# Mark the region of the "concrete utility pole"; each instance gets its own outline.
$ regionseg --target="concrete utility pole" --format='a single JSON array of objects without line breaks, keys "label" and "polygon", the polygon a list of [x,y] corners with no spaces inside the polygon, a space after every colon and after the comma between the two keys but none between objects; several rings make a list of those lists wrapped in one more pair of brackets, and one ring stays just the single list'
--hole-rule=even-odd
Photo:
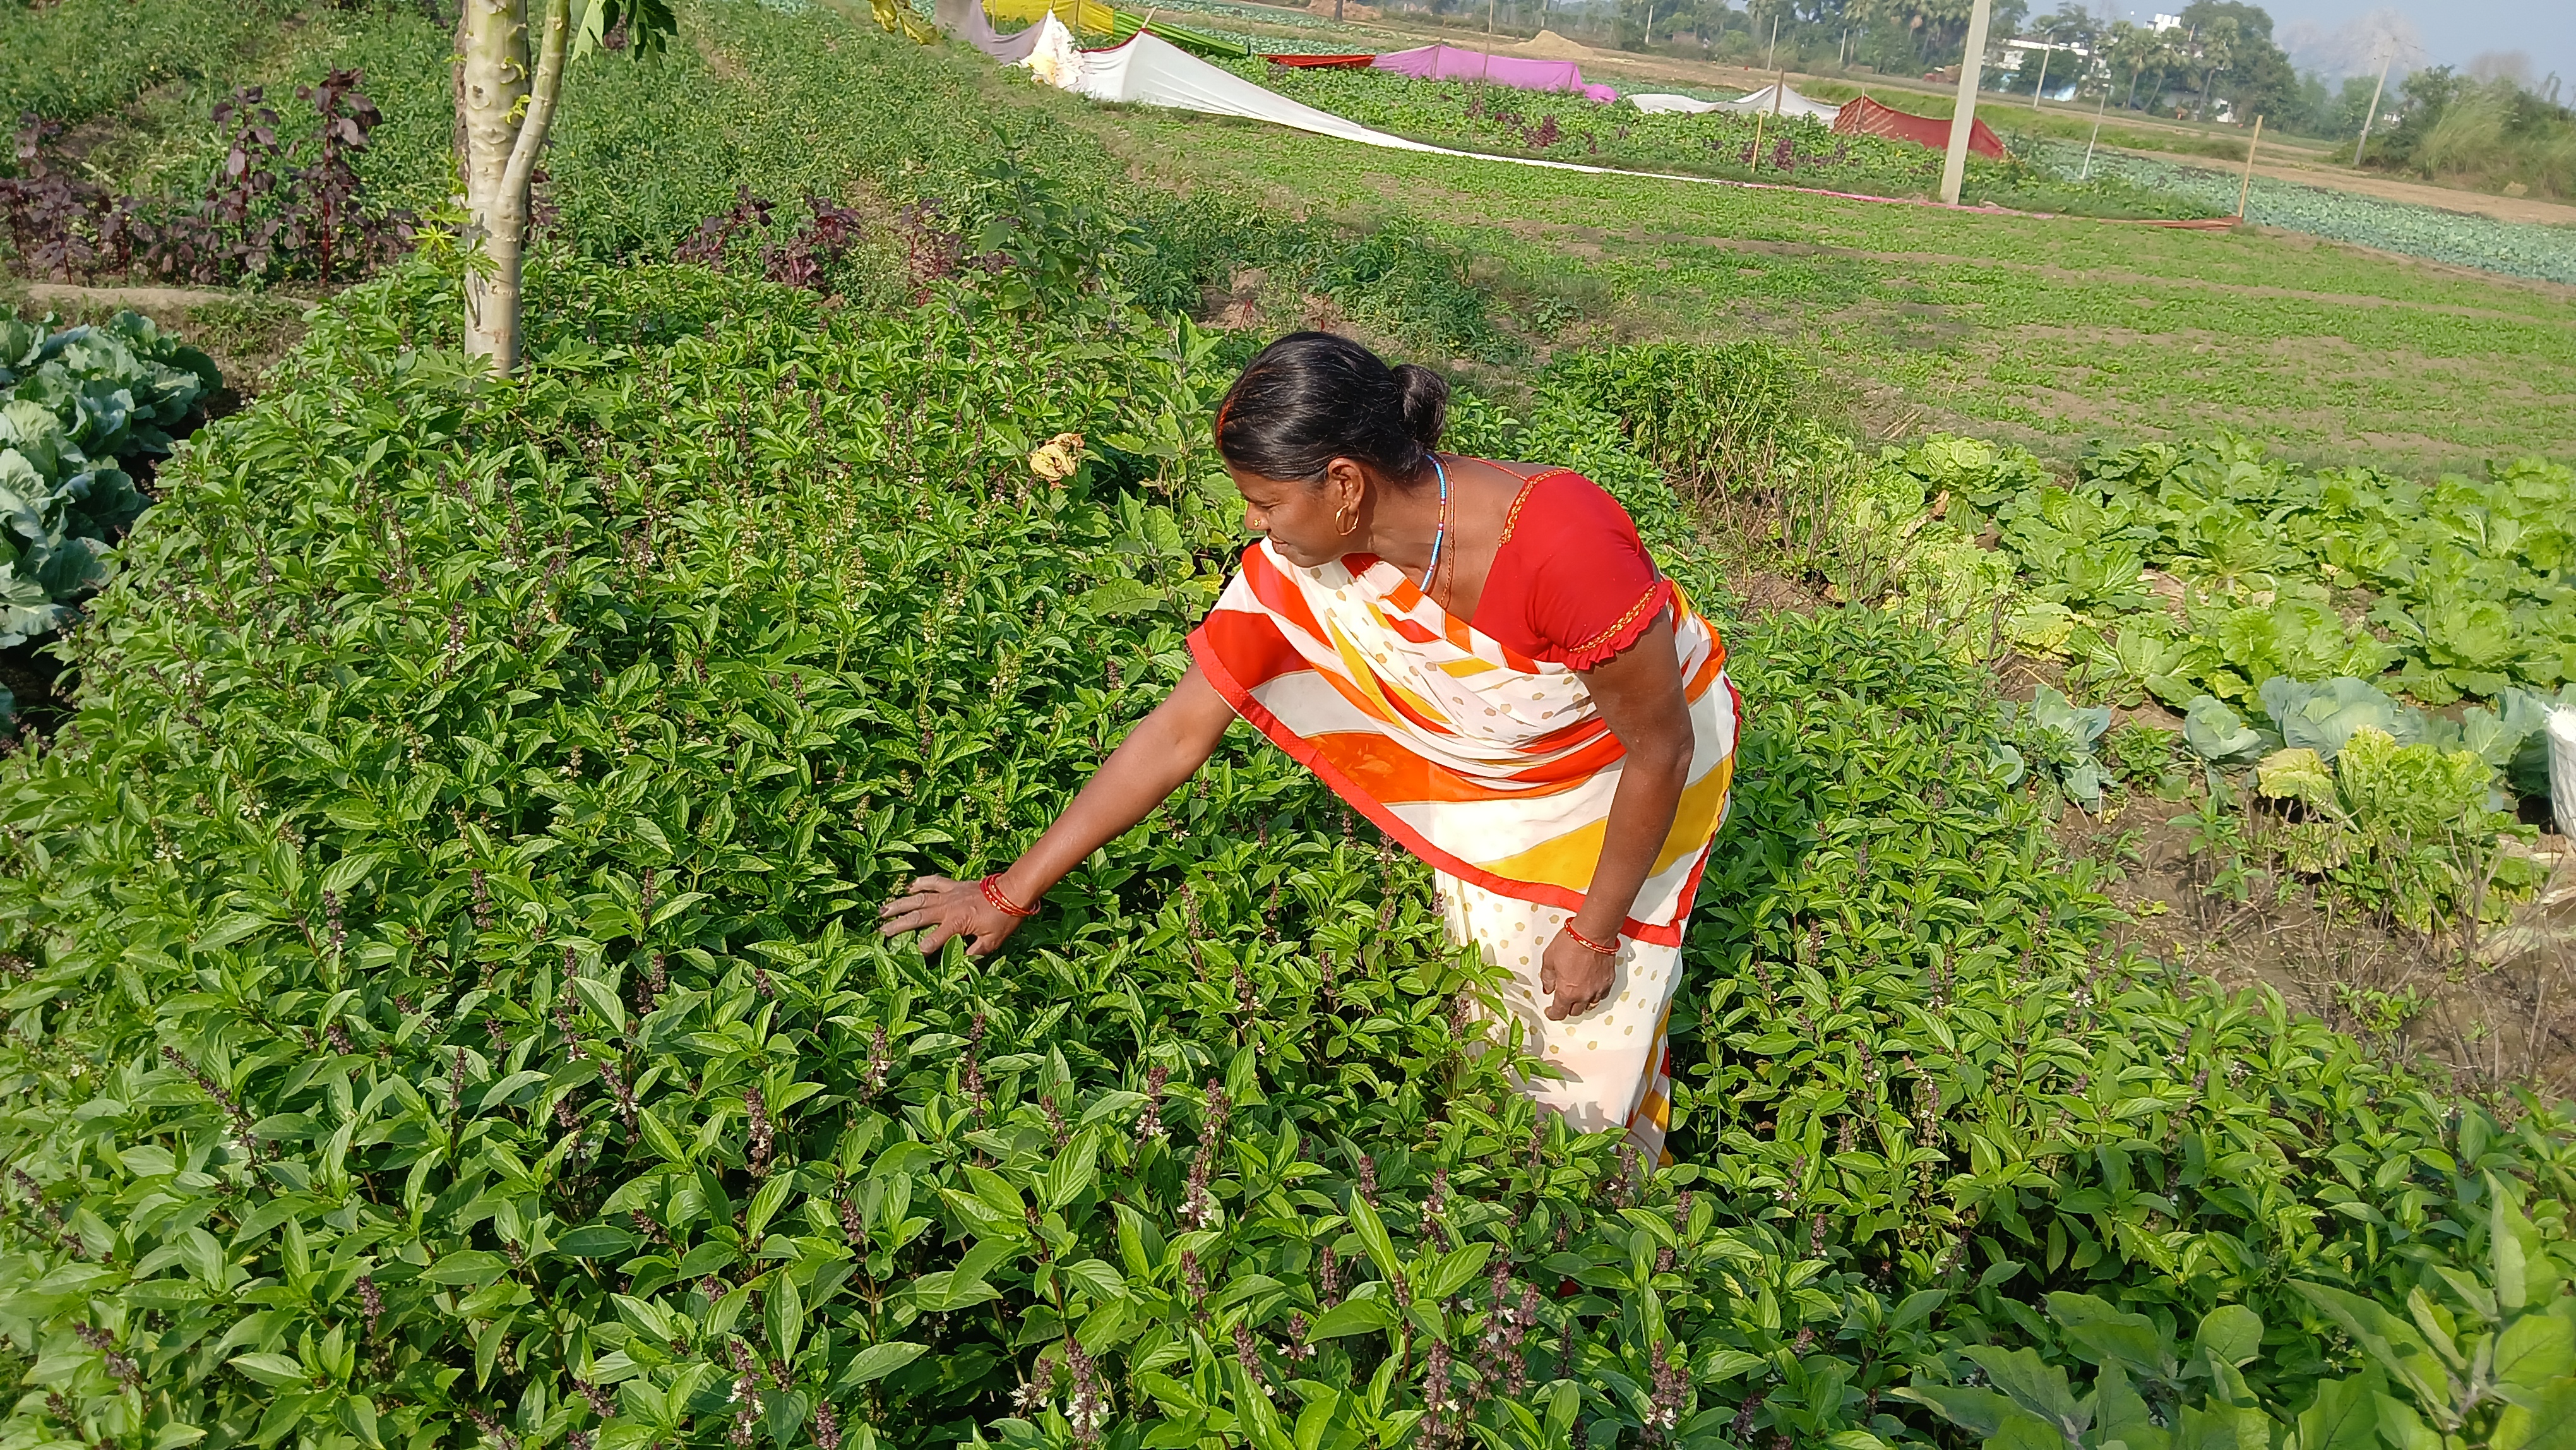
[{"label": "concrete utility pole", "polygon": [[2357,168],[2361,163],[2363,152],[2384,88],[2386,78],[2395,54],[2393,43],[2383,58],[2383,66],[2378,78],[2368,110],[2365,115],[2352,164]]},{"label": "concrete utility pole", "polygon": [[1969,25],[1942,174],[1940,200],[1945,204],[1957,206],[1964,178],[1965,164],[1975,118],[1975,107],[1990,19],[1991,0],[1975,0]]}]

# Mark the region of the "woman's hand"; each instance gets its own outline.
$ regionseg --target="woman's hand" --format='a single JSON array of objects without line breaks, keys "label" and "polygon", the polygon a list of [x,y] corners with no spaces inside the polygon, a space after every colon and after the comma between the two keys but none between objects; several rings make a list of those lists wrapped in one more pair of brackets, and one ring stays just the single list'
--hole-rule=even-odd
[{"label": "woman's hand", "polygon": [[[1037,907],[1045,893],[1093,852],[1134,827],[1206,762],[1235,716],[1232,708],[1194,664],[1171,693],[1127,735],[1059,818],[1002,875],[999,885],[1007,900]],[[908,893],[886,904],[879,913],[884,937],[921,929],[920,950],[928,956],[952,939],[965,937],[971,954],[980,957],[995,952],[1022,922],[986,900],[979,883],[928,875],[913,880]]]},{"label": "woman's hand", "polygon": [[978,882],[962,882],[938,876],[916,877],[908,894],[887,903],[880,911],[881,935],[890,937],[921,928],[923,933],[917,945],[925,956],[933,954],[952,938],[967,938],[969,954],[981,957],[994,952],[1023,920],[997,909],[985,898]]},{"label": "woman's hand", "polygon": [[1581,1016],[1599,1005],[1616,982],[1615,958],[1585,947],[1561,930],[1547,945],[1542,953],[1540,979],[1542,989],[1553,995],[1554,1004],[1544,1013],[1548,1020],[1559,1021]]}]

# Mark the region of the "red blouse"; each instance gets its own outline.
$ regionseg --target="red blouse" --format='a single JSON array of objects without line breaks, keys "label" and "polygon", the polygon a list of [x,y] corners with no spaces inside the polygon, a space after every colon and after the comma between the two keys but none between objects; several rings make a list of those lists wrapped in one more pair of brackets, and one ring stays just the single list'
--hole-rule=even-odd
[{"label": "red blouse", "polygon": [[1633,645],[1674,600],[1674,587],[1655,567],[1630,516],[1604,489],[1579,473],[1561,467],[1530,476],[1512,503],[1486,583],[1470,623],[1481,632],[1528,658],[1586,671],[1614,657]]}]

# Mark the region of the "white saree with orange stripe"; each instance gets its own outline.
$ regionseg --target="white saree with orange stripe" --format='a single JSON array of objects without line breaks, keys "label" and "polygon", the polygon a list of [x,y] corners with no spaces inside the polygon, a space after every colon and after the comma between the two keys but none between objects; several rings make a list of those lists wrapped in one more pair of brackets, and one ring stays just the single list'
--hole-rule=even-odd
[{"label": "white saree with orange stripe", "polygon": [[1523,1088],[1583,1132],[1624,1125],[1652,1162],[1660,1159],[1670,1113],[1666,1030],[1686,916],[1727,803],[1740,709],[1717,634],[1670,585],[1664,587],[1696,745],[1674,822],[1624,926],[1612,990],[1589,1014],[1551,1023],[1538,979],[1544,946],[1583,902],[1599,860],[1625,753],[1596,710],[1580,672],[1529,658],[1448,614],[1394,567],[1363,554],[1308,570],[1281,559],[1265,541],[1256,545],[1189,643],[1200,669],[1241,716],[1318,774],[1339,796],[1434,867],[1451,933],[1509,975],[1504,1007],[1524,1026],[1524,1047],[1557,1075],[1526,1078]]}]

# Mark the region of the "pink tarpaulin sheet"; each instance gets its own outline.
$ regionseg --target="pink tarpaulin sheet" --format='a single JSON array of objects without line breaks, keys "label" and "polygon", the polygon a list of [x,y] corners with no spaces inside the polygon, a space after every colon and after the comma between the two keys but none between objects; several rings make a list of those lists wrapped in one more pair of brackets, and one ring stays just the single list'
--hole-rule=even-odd
[{"label": "pink tarpaulin sheet", "polygon": [[1028,60],[1045,34],[1043,25],[1032,25],[1010,36],[1000,36],[994,31],[984,10],[982,0],[935,0],[936,19],[942,27],[974,47],[1006,65],[1020,64]]},{"label": "pink tarpaulin sheet", "polygon": [[1480,80],[1526,90],[1578,92],[1593,101],[1607,103],[1618,95],[1611,86],[1585,83],[1576,64],[1570,61],[1507,57],[1439,44],[1376,56],[1372,66],[1420,78]]}]

